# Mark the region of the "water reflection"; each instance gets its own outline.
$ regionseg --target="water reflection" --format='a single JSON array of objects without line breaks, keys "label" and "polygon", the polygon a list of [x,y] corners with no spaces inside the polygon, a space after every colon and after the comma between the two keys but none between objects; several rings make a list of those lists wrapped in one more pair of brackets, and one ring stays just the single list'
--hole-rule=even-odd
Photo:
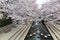
[{"label": "water reflection", "polygon": [[40,34],[40,32],[41,31],[37,30],[37,33]]},{"label": "water reflection", "polygon": [[[32,26],[27,35],[28,37],[25,38],[25,40],[53,40],[52,36],[51,38],[50,36],[51,36],[47,29],[45,27],[41,22],[34,22]],[[48,35],[47,36],[47,34],[48,34]],[[48,36],[49,36],[49,37],[48,38]]]},{"label": "water reflection", "polygon": [[35,25],[38,25],[38,22],[36,22]]},{"label": "water reflection", "polygon": [[35,40],[41,40],[39,35],[36,35],[35,38]]}]

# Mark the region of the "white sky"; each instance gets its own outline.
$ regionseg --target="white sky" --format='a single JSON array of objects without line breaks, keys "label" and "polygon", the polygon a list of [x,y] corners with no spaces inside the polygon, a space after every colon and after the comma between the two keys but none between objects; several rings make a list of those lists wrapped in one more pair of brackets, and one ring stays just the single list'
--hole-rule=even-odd
[{"label": "white sky", "polygon": [[39,6],[40,8],[41,6],[41,5],[49,1],[50,0],[36,0],[36,2]]}]

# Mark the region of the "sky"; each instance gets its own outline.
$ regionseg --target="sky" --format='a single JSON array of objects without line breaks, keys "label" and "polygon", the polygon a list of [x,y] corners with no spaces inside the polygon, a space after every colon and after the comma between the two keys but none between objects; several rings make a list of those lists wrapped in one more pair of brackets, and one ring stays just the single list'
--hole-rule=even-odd
[{"label": "sky", "polygon": [[36,0],[36,2],[39,6],[40,8],[41,6],[41,5],[49,1],[50,0]]}]

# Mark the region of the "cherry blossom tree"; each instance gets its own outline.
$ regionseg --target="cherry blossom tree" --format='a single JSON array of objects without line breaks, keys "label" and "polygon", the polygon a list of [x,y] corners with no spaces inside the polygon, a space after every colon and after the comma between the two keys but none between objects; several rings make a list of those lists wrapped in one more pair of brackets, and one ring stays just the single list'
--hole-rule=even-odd
[{"label": "cherry blossom tree", "polygon": [[7,15],[8,17],[12,17],[12,19],[19,20],[20,20],[21,23],[24,23],[24,20],[28,19],[27,20],[29,19],[32,20],[30,19],[34,20],[39,17],[39,13],[38,9],[39,11],[38,6],[35,2],[37,1],[35,0],[5,0],[1,3],[3,3],[5,9],[2,9],[6,11],[5,12],[9,13]]},{"label": "cherry blossom tree", "polygon": [[59,15],[60,17],[60,0],[52,0],[42,5],[42,7],[40,9],[41,16],[46,19],[46,18],[49,19],[49,18],[47,17],[52,16],[56,19],[60,19]]}]

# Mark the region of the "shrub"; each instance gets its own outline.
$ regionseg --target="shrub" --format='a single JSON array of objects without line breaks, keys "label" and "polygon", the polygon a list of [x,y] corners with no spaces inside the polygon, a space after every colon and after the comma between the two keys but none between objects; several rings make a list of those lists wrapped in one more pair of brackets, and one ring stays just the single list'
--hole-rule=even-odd
[{"label": "shrub", "polygon": [[12,19],[10,18],[8,19],[0,19],[0,27],[2,27],[8,25],[12,23]]}]

